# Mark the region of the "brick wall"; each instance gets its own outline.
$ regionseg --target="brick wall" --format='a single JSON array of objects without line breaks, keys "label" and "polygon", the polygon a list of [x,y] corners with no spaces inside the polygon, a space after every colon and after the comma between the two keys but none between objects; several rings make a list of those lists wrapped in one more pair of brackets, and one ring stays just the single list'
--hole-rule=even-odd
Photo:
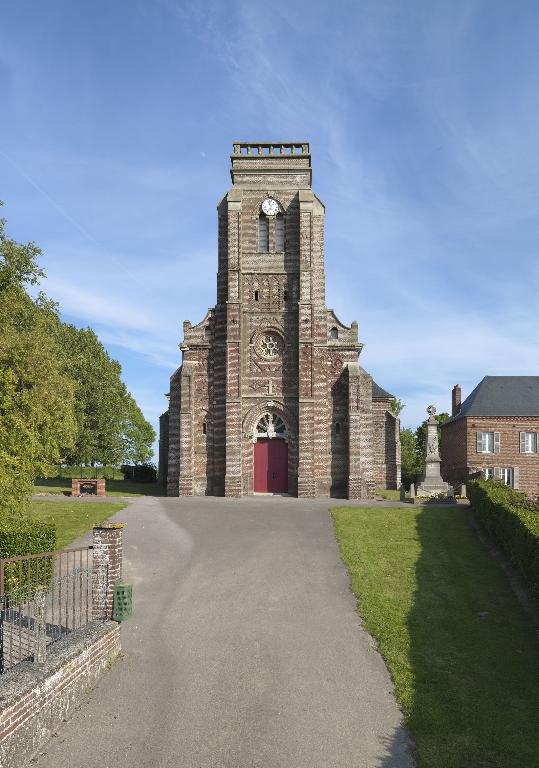
[{"label": "brick wall", "polygon": [[[121,651],[120,625],[113,622],[94,622],[49,647],[46,663],[37,665],[30,662],[23,662],[1,677],[0,693],[0,765],[4,768],[18,768],[32,759],[41,749],[82,700],[83,695],[96,681],[99,676]],[[77,765],[77,757],[73,756],[73,764]]]},{"label": "brick wall", "polygon": [[[464,417],[441,426],[441,449],[442,461],[441,470],[443,478],[454,485],[465,483],[471,470],[489,467],[518,468],[518,487],[534,497],[539,496],[539,454],[530,454],[520,453],[520,444],[519,435],[520,431],[539,432],[539,417]],[[477,453],[476,432],[500,432],[500,453]]]},{"label": "brick wall", "polygon": [[106,478],[88,479],[79,479],[73,478],[71,482],[71,496],[81,496],[81,484],[89,483],[95,486],[95,495],[100,496],[106,496]]}]

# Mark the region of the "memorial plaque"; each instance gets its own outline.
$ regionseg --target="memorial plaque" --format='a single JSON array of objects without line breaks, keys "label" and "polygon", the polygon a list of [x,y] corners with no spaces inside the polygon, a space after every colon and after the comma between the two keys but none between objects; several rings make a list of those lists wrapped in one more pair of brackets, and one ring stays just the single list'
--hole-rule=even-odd
[{"label": "memorial plaque", "polygon": [[97,482],[90,482],[80,482],[80,495],[84,494],[86,495],[90,494],[97,495]]}]

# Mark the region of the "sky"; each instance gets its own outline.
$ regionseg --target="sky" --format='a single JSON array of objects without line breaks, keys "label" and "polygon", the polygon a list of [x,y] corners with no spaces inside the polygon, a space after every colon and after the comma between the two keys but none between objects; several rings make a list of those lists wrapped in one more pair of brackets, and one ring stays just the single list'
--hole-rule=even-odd
[{"label": "sky", "polygon": [[539,7],[534,0],[381,0],[293,1],[273,5],[255,0],[94,0],[90,2],[67,0],[0,0],[0,196],[9,236],[41,245],[47,278],[40,287],[60,304],[64,320],[95,329],[111,355],[122,364],[124,381],[155,427],[165,407],[170,375],[181,362],[182,320],[198,323],[215,300],[217,260],[217,203],[230,187],[229,158],[233,141],[310,141],[314,190],[326,205],[326,250],[327,304],[345,324],[357,319],[364,348],[359,361],[380,385],[404,401],[401,424],[416,427],[431,402],[441,411],[449,411],[452,385],[460,383],[465,397],[484,375],[534,375],[538,374],[539,202]]}]

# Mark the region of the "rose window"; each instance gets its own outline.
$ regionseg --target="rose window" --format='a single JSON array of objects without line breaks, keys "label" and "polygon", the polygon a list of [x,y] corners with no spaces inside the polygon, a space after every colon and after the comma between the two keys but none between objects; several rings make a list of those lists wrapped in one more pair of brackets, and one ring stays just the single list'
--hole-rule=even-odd
[{"label": "rose window", "polygon": [[256,351],[261,357],[267,360],[274,360],[278,358],[282,355],[283,347],[283,342],[281,338],[277,333],[268,332],[261,335],[256,342]]},{"label": "rose window", "polygon": [[287,430],[285,423],[280,416],[270,413],[266,413],[261,418],[257,424],[256,429],[256,437],[266,437],[271,438],[276,437],[285,437]]}]

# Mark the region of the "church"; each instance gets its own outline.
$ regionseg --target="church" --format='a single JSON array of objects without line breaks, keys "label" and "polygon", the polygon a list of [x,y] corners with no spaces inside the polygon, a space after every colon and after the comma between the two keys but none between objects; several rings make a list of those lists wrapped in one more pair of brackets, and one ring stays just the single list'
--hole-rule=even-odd
[{"label": "church", "polygon": [[159,473],[168,496],[209,495],[235,497],[259,493],[305,497],[374,498],[375,488],[397,488],[400,483],[399,421],[391,412],[392,395],[377,385],[358,362],[363,345],[359,340],[356,320],[347,327],[325,303],[324,238],[325,206],[313,191],[311,157],[309,143],[234,143],[231,158],[232,186],[218,205],[218,258],[216,303],[199,324],[183,323],[182,362],[170,379],[169,408],[160,418]]}]

